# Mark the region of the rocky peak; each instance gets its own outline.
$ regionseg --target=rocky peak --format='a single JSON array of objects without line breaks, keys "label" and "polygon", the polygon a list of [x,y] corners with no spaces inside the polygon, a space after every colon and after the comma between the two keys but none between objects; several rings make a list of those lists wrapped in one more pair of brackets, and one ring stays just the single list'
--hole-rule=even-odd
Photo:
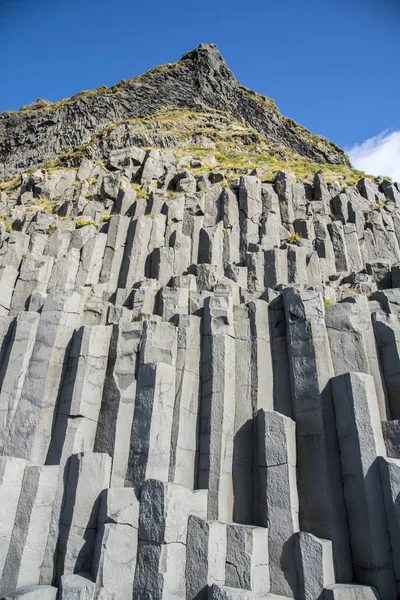
[{"label": "rocky peak", "polygon": [[104,86],[92,91],[76,94],[72,98],[49,104],[36,101],[17,112],[6,111],[0,115],[0,178],[6,180],[27,169],[34,169],[44,165],[61,153],[74,153],[77,147],[91,143],[100,132],[115,123],[123,123],[132,119],[147,117],[166,107],[176,107],[194,110],[219,110],[259,132],[267,141],[281,144],[291,151],[316,163],[329,164],[349,164],[348,158],[342,150],[324,138],[312,134],[292,120],[282,116],[273,101],[242,86],[235,78],[216,46],[212,44],[203,44],[186,54],[176,63],[159,66],[142,75],[108,88]]},{"label": "rocky peak", "polygon": [[203,79],[207,77],[211,77],[216,80],[220,80],[226,84],[237,84],[237,81],[220,52],[218,48],[215,44],[200,44],[197,48],[187,53],[182,57],[181,62],[190,63],[192,68],[197,71],[199,76]]}]

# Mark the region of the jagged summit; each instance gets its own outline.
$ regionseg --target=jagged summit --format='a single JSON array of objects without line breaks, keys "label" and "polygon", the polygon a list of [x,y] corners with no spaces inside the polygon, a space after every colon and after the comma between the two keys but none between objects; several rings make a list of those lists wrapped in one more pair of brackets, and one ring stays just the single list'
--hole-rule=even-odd
[{"label": "jagged summit", "polygon": [[180,61],[190,61],[203,76],[206,72],[209,77],[211,72],[215,79],[221,79],[226,83],[230,82],[233,84],[237,83],[237,80],[225,61],[218,48],[215,44],[200,44],[199,46],[185,54]]},{"label": "jagged summit", "polygon": [[0,178],[6,180],[25,170],[39,168],[61,153],[71,153],[83,145],[90,143],[97,134],[113,124],[151,116],[163,108],[174,107],[196,111],[219,110],[255,130],[267,141],[281,144],[292,152],[316,163],[349,165],[348,158],[342,150],[324,138],[312,134],[289,118],[282,116],[273,101],[246,88],[239,83],[214,44],[202,44],[195,49],[187,53],[176,63],[162,65],[128,81],[123,81],[109,88],[104,86],[92,91],[86,91],[55,103],[35,102],[16,112],[7,111],[0,115]]}]

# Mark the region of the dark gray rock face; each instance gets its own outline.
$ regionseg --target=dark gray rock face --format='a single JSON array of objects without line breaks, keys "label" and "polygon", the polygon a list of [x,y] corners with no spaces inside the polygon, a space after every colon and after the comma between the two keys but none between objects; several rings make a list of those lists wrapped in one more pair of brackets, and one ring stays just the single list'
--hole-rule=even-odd
[{"label": "dark gray rock face", "polygon": [[178,63],[158,67],[124,84],[87,93],[83,92],[66,101],[43,107],[43,101],[36,101],[21,111],[14,113],[7,112],[0,115],[0,178],[7,179],[24,170],[36,168],[48,162],[58,153],[72,151],[76,147],[89,142],[94,135],[112,123],[151,115],[162,107],[173,106],[192,109],[209,107],[223,111],[246,123],[272,141],[281,143],[301,155],[319,163],[348,164],[348,159],[342,150],[322,138],[311,138],[309,132],[290,119],[282,116],[273,102],[240,85],[215,46],[204,44],[183,56]]},{"label": "dark gray rock face", "polygon": [[[263,182],[266,167],[240,174],[214,169],[211,148],[206,169],[202,160],[158,148],[144,150],[132,144],[110,150],[99,142],[105,162],[80,158],[75,167],[44,169],[22,174],[20,182],[0,192],[0,597],[4,600],[257,600],[398,600],[400,581],[399,505],[400,491],[400,202],[398,184],[384,181],[379,185],[363,177],[356,189],[328,183],[320,171],[311,185],[283,171]],[[182,97],[215,98],[228,92],[243,94],[214,47],[201,47],[173,65],[129,84],[141,91],[145,108],[155,77],[174,95],[170,72],[182,69]],[[206,75],[192,82],[199,69]]]}]

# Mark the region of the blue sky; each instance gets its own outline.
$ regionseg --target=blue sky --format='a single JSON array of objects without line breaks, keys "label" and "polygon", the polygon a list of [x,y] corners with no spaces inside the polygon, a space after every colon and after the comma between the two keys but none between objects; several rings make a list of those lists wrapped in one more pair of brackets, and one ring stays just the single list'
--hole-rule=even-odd
[{"label": "blue sky", "polygon": [[[216,43],[236,76],[243,84],[275,99],[282,112],[316,133],[324,135],[346,149],[355,147],[353,157],[385,148],[385,156],[395,164],[400,164],[400,102],[400,0],[254,0],[246,4],[237,0],[203,0],[199,2],[150,0],[139,3],[133,0],[96,1],[80,0],[0,0],[0,79],[1,83],[0,110],[16,109],[40,96],[54,101],[82,90],[115,83],[141,73],[158,64],[176,61],[186,52],[202,42]],[[369,147],[361,146],[368,139]]]}]

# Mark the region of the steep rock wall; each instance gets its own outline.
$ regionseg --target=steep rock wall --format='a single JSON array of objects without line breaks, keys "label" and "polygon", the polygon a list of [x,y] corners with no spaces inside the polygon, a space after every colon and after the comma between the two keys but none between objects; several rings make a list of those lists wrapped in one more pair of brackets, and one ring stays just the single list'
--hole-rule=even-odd
[{"label": "steep rock wall", "polygon": [[[170,153],[131,147],[110,155],[108,169],[85,160],[77,170],[38,171],[27,176],[9,198],[2,192],[2,208],[10,219],[1,223],[0,274],[1,283],[0,458],[0,596],[71,600],[75,598],[126,599],[263,598],[397,598],[400,573],[397,518],[400,472],[398,379],[400,371],[399,332],[400,190],[396,183],[361,180],[357,188],[341,188],[317,174],[313,186],[281,171],[270,184],[252,175],[226,181],[224,173],[196,176]],[[12,590],[28,586],[18,597]]]}]

